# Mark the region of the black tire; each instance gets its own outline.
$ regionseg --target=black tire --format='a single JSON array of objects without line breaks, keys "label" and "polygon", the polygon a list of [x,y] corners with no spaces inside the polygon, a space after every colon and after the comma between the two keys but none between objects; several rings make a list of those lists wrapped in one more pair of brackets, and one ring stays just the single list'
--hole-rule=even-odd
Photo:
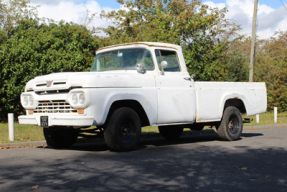
[{"label": "black tire", "polygon": [[243,128],[243,124],[242,117],[240,112],[236,107],[230,106],[225,109],[222,120],[219,127],[217,128],[217,132],[219,136],[222,140],[227,140],[232,141],[237,140],[240,138]]},{"label": "black tire", "polygon": [[173,126],[159,126],[158,128],[161,135],[163,137],[166,139],[172,140],[170,139],[176,139],[181,136],[181,135],[183,131],[183,127]]},{"label": "black tire", "polygon": [[107,145],[110,149],[112,151],[122,152],[123,151],[129,151],[134,149],[137,147],[140,140],[141,132],[141,122],[139,117],[137,113],[132,109],[127,107],[123,107],[116,110],[115,110],[110,119],[105,129],[104,134],[104,138]]},{"label": "black tire", "polygon": [[70,129],[66,128],[67,129],[61,128],[44,128],[43,131],[46,142],[48,146],[52,146],[53,148],[57,148],[59,149],[64,148],[68,148],[72,146],[76,141],[78,137],[79,133],[79,131],[74,129]]}]

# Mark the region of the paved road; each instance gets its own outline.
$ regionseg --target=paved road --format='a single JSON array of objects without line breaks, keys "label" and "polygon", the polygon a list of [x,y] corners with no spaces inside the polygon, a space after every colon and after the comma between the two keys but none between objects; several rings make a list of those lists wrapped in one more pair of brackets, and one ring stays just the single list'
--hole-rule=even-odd
[{"label": "paved road", "polygon": [[0,192],[13,191],[45,191],[49,192],[56,191],[74,192],[79,191],[204,191],[233,191],[258,191],[262,192],[266,191],[283,192],[287,191],[287,127],[285,128],[253,129],[245,129],[241,140],[230,142],[219,141],[216,133],[192,136],[184,136],[173,142],[158,138],[143,139],[138,150],[131,152],[121,153],[109,152],[104,143],[85,143],[75,145],[71,150],[56,150],[45,147],[0,150]]}]

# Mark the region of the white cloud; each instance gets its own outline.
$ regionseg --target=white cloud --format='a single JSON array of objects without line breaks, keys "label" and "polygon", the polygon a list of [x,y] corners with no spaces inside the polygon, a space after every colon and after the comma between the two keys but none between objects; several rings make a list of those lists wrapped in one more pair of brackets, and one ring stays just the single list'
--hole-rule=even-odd
[{"label": "white cloud", "polygon": [[[88,27],[106,27],[113,24],[112,23],[111,21],[107,21],[104,19],[100,19],[99,16],[102,10],[110,11],[113,9],[109,8],[102,8],[97,1],[90,0],[85,3],[86,4],[80,3],[75,3],[81,1],[77,0],[71,0],[73,1],[63,0],[58,1],[56,0],[46,0],[42,1],[38,0],[32,0],[31,3],[32,6],[41,5],[38,9],[38,15],[40,18],[43,17],[51,19],[58,21],[63,20],[67,22],[73,22],[79,24],[85,24],[85,20],[87,15],[87,9],[92,13],[97,13],[97,17],[90,23]],[[105,35],[103,34],[97,34],[103,36]]]},{"label": "white cloud", "polygon": [[226,5],[225,3],[219,3],[217,4],[211,1],[207,1],[203,3],[213,8],[217,7],[217,8],[221,9],[227,6]]},{"label": "white cloud", "polygon": [[35,4],[41,5],[45,4],[50,5],[57,5],[63,2],[68,2],[77,3],[83,1],[81,0],[30,0],[30,3]]},{"label": "white cloud", "polygon": [[[257,35],[262,39],[267,38],[273,35],[276,31],[281,30],[287,30],[287,15],[286,11],[283,6],[277,9],[274,9],[264,4],[258,4],[257,25]],[[232,20],[237,24],[241,25],[242,28],[241,33],[244,34],[251,35],[252,31],[252,24],[254,5],[254,0],[226,0],[226,3],[220,3],[216,4],[210,1],[204,3],[212,7],[216,7],[220,8],[227,6],[229,10],[225,17]]]},{"label": "white cloud", "polygon": [[[80,24],[84,24],[87,12],[86,11],[87,8],[91,13],[98,13],[98,17],[88,26],[101,27],[106,27],[113,24],[111,21],[107,21],[104,19],[100,19],[99,15],[102,10],[111,11],[112,8],[101,7],[96,0],[90,0],[86,1],[80,0],[31,0],[31,5],[39,5],[42,7],[38,8],[39,17],[43,17],[50,18],[56,21],[64,20],[68,22],[72,22]],[[221,9],[227,6],[228,8],[228,13],[226,14],[226,18],[230,19],[237,24],[241,25],[242,29],[240,33],[244,34],[251,35],[252,29],[252,23],[254,4],[254,0],[226,0],[225,3],[215,3],[210,0],[205,2],[203,2],[211,7],[217,7]],[[260,38],[267,38],[273,35],[276,31],[280,30],[284,31],[287,30],[287,13],[283,6],[277,9],[274,9],[266,5],[259,3],[258,7],[257,34]],[[123,9],[122,5],[120,9]],[[98,35],[104,35],[103,33]]]}]

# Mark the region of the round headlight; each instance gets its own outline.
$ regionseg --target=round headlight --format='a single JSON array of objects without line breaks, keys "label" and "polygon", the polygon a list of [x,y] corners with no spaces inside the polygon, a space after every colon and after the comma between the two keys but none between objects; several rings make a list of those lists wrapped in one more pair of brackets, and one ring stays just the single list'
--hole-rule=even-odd
[{"label": "round headlight", "polygon": [[73,104],[77,104],[78,102],[78,98],[76,94],[75,93],[72,97],[72,102]]},{"label": "round headlight", "polygon": [[30,95],[29,100],[29,105],[32,106],[33,104],[33,99]]},{"label": "round headlight", "polygon": [[84,104],[85,102],[85,98],[84,94],[80,94],[79,98],[79,102],[80,104]]},{"label": "round headlight", "polygon": [[23,99],[23,105],[26,106],[28,105],[28,98],[25,96]]}]

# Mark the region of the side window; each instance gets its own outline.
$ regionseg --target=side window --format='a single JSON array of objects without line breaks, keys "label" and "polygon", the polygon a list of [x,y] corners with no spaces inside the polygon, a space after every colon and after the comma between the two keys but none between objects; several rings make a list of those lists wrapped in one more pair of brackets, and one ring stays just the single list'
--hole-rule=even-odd
[{"label": "side window", "polygon": [[164,69],[164,71],[171,72],[175,72],[180,71],[180,69],[176,52],[175,51],[161,50],[155,50],[155,53],[156,57],[159,67],[159,69],[161,69],[161,65],[160,65],[162,61],[166,61],[168,63],[167,68]]}]

